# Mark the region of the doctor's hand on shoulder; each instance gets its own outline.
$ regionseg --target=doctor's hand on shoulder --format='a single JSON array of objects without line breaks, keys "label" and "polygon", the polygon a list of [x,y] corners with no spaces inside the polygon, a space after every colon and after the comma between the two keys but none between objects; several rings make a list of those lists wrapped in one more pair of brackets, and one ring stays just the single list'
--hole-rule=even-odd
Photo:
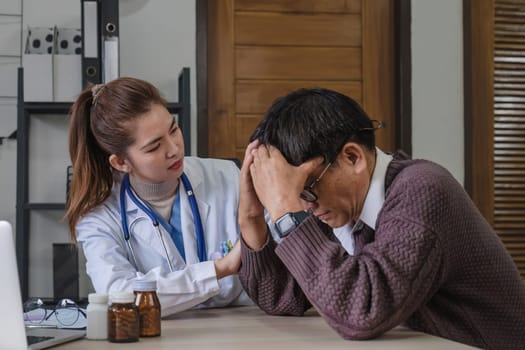
[{"label": "doctor's hand on shoulder", "polygon": [[228,254],[221,258],[214,260],[214,264],[216,272],[217,278],[218,279],[231,275],[237,274],[240,268],[241,260],[240,241],[238,240],[234,245],[230,252]]}]

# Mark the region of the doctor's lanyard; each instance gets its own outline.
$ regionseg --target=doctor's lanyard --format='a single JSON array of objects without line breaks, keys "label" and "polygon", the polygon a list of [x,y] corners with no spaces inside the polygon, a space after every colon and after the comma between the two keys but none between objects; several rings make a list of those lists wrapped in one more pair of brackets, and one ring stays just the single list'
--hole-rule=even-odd
[{"label": "doctor's lanyard", "polygon": [[[125,199],[126,192],[131,199],[151,220],[159,235],[171,273],[174,269],[165,244],[159,225],[160,223],[169,233],[175,229],[163,218],[158,216],[152,208],[146,203],[141,202],[134,194],[129,184],[129,176],[127,173],[123,179],[120,194],[121,218],[124,237],[132,255],[135,264],[138,269],[137,261],[130,241],[130,234],[127,222]],[[206,247],[205,248],[204,232],[200,214],[192,187],[186,175],[183,172],[180,177],[182,181],[186,191],[190,205],[194,221],[196,236],[196,240],[199,259],[202,262],[207,260]],[[181,248],[177,247],[184,259],[184,250],[183,246]]]}]

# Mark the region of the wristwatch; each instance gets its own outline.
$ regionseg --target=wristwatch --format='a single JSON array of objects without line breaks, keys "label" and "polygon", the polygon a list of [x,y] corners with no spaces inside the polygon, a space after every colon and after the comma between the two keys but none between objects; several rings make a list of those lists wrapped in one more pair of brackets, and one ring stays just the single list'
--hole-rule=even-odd
[{"label": "wristwatch", "polygon": [[287,236],[291,232],[303,221],[310,215],[307,211],[299,211],[297,212],[290,212],[285,214],[276,220],[275,225],[276,230],[280,237],[283,238]]}]

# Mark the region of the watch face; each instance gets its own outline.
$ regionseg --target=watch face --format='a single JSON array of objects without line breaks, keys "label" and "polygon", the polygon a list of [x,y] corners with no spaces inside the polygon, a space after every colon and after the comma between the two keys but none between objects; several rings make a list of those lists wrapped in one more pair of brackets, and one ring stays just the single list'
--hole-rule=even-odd
[{"label": "watch face", "polygon": [[283,237],[289,234],[296,226],[295,222],[290,214],[289,213],[284,215],[280,218],[278,220],[276,223],[276,227],[278,232],[281,237]]},{"label": "watch face", "polygon": [[279,234],[281,238],[287,235],[306,219],[309,215],[309,213],[305,211],[300,211],[298,212],[294,212],[285,214],[276,221],[275,225],[276,229]]},{"label": "watch face", "polygon": [[287,234],[291,231],[296,227],[295,223],[291,216],[292,215],[286,214],[279,222],[279,228],[282,234]]}]

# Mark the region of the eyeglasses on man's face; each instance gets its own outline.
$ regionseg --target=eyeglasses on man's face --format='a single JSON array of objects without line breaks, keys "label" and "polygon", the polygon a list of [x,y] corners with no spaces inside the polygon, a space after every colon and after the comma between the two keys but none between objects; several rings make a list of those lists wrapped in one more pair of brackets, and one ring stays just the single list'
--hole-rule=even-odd
[{"label": "eyeglasses on man's face", "polygon": [[308,186],[306,186],[303,190],[300,195],[300,198],[308,202],[315,202],[319,199],[318,198],[317,194],[313,192],[313,189],[315,185],[319,182],[330,166],[331,166],[332,162],[329,162],[318,177]]},{"label": "eyeglasses on man's face", "polygon": [[50,317],[54,315],[59,324],[66,327],[74,325],[81,317],[87,318],[85,312],[73,301],[69,299],[62,299],[54,306],[50,306],[45,304],[41,298],[31,298],[25,302],[23,306],[24,310],[24,321],[28,324],[41,324],[46,321],[50,321]]}]

